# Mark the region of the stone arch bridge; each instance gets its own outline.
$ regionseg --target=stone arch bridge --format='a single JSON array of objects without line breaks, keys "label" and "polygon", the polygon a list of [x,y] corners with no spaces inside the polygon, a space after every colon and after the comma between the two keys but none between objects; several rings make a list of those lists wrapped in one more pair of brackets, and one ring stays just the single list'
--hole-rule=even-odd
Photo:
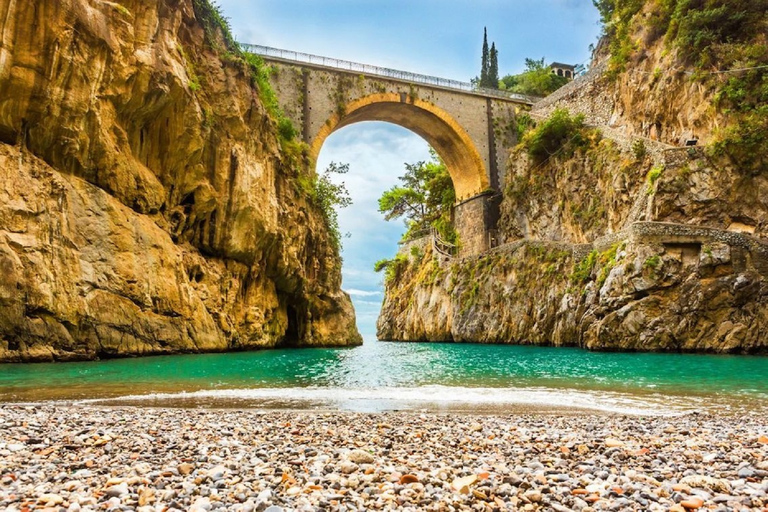
[{"label": "stone arch bridge", "polygon": [[538,99],[497,90],[479,89],[468,83],[422,75],[261,46],[242,44],[244,50],[261,56],[273,69],[271,81],[281,107],[286,115],[300,131],[301,137],[309,146],[312,159],[316,161],[324,142],[329,135],[340,128],[362,121],[382,121],[397,124],[421,136],[433,147],[445,162],[455,187],[457,199],[454,215],[456,228],[462,241],[462,254],[478,254],[491,246],[491,234],[498,218],[498,193],[504,185],[508,151],[516,142],[516,114],[522,108],[527,109]]}]

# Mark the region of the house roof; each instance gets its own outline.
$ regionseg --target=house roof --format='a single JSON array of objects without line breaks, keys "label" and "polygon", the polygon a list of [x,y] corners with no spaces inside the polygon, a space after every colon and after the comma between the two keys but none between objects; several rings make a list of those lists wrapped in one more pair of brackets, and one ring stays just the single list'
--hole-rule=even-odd
[{"label": "house roof", "polygon": [[563,63],[555,62],[554,62],[550,64],[551,69],[552,68],[556,68],[573,69],[576,67],[573,65]]}]

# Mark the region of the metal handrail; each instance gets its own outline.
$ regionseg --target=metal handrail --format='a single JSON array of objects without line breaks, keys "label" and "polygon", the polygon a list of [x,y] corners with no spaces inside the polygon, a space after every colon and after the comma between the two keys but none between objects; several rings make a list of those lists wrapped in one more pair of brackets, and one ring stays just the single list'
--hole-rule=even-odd
[{"label": "metal handrail", "polygon": [[460,90],[484,96],[488,96],[519,101],[533,105],[542,98],[493,89],[478,87],[468,82],[464,82],[375,66],[299,52],[243,43],[238,43],[243,51],[266,57],[271,57],[291,61],[322,66],[369,75],[379,76],[412,82]]},{"label": "metal handrail", "polygon": [[457,246],[442,239],[436,229],[432,228],[431,232],[432,234],[432,241],[433,249],[437,252],[442,255],[450,258],[454,256],[456,252]]}]

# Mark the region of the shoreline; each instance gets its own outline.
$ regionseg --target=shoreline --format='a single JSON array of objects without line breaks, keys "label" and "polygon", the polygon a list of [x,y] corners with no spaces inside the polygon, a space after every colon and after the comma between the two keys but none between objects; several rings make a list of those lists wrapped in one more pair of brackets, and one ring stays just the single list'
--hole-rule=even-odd
[{"label": "shoreline", "polygon": [[464,414],[413,411],[377,413],[111,407],[0,404],[0,508],[9,511],[27,509],[96,510],[128,508],[145,512],[164,510],[269,510],[446,510],[630,510],[768,510],[768,422],[759,413],[735,417],[718,417],[708,414],[662,417],[591,414]]},{"label": "shoreline", "polygon": [[143,409],[302,412],[317,414],[338,412],[345,413],[399,413],[472,414],[490,416],[517,414],[588,416],[675,417],[693,414],[713,414],[723,417],[768,414],[768,403],[759,394],[709,393],[680,395],[651,390],[641,393],[636,392],[570,388],[524,387],[516,388],[494,388],[451,386],[352,388],[309,386],[294,387],[185,389],[140,392],[93,390],[89,393],[81,390],[76,395],[69,390],[59,393],[53,388],[32,393],[31,390],[0,393],[0,404],[21,407],[103,408],[108,409],[134,408]]},{"label": "shoreline", "polygon": [[0,353],[0,365],[34,365],[103,362],[182,356],[252,353],[287,350],[301,350],[324,349],[351,350],[361,347],[366,343],[409,344],[474,345],[489,346],[535,347],[579,350],[592,353],[619,354],[647,354],[726,357],[751,357],[768,359],[768,348],[760,347],[744,351],[717,351],[706,349],[687,350],[683,349],[674,350],[652,349],[645,350],[615,347],[609,348],[598,348],[581,346],[576,343],[557,345],[551,342],[537,343],[494,341],[442,340],[442,341],[373,339],[356,344],[322,345],[301,345],[303,344],[249,348],[234,348],[203,350],[181,350],[168,352],[164,351],[133,353],[49,353],[24,358],[20,356],[4,357]]}]

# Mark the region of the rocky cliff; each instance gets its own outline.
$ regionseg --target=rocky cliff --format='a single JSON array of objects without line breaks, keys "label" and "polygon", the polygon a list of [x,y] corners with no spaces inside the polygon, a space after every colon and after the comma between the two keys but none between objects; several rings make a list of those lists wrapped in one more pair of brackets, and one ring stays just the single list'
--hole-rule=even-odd
[{"label": "rocky cliff", "polygon": [[[751,136],[766,119],[755,114],[764,91],[752,71],[731,76],[719,70],[757,65],[768,58],[763,33],[742,17],[737,37],[717,33],[737,13],[724,7],[703,17],[694,12],[686,18],[687,7],[669,10],[676,2],[647,1],[604,14],[612,17],[590,73],[563,88],[518,118],[522,142],[512,152],[505,180],[497,237],[502,246],[478,258],[450,259],[434,253],[428,240],[412,253],[406,250],[391,268],[377,334],[383,339],[572,345],[605,350],[646,350],[767,353],[768,292],[768,187],[762,138]],[[694,62],[679,42],[692,23],[703,20],[712,22],[711,44],[703,50],[711,60]],[[697,147],[680,147],[691,138],[700,141]],[[765,10],[756,17],[765,24]],[[740,86],[741,99],[731,90]]]},{"label": "rocky cliff", "polygon": [[203,0],[35,0],[27,2],[0,0],[0,263],[0,361],[64,360],[126,355],[230,350],[289,345],[340,345],[360,343],[350,299],[340,288],[340,261],[322,214],[299,183],[311,180],[309,165],[297,143],[278,136],[277,125],[261,98],[266,97],[254,75],[259,71],[233,47],[215,9]]},{"label": "rocky cliff", "polygon": [[768,353],[768,341],[763,334],[768,328],[768,246],[750,235],[669,223],[636,223],[628,230],[586,245],[525,240],[503,245],[480,257],[451,260],[435,254],[430,245],[401,262],[387,285],[385,301],[378,324],[378,337],[385,340],[508,343],[583,347],[598,350],[673,351],[733,353]]}]

